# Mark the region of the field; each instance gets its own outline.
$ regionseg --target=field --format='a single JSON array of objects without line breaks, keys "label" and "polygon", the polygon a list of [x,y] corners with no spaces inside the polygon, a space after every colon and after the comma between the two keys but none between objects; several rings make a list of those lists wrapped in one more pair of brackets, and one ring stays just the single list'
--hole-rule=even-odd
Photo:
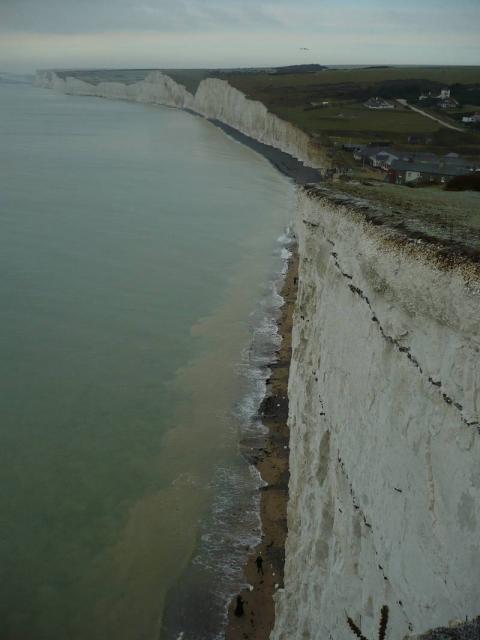
[{"label": "field", "polygon": [[276,112],[283,118],[292,122],[309,133],[314,133],[320,130],[325,131],[337,132],[341,130],[346,136],[364,132],[375,132],[422,133],[436,131],[438,128],[438,124],[411,111],[399,108],[392,110],[370,110],[364,107],[362,103],[352,101],[334,102],[327,107],[300,109],[296,107],[279,107]]},{"label": "field", "polygon": [[[386,139],[398,145],[409,146],[408,139],[411,135],[429,138],[428,144],[420,145],[422,150],[447,151],[456,151],[472,156],[480,155],[480,134],[466,128],[464,133],[450,132],[439,124],[400,106],[394,98],[404,98],[410,101],[417,100],[422,91],[429,90],[434,95],[445,87],[451,87],[452,91],[477,98],[480,85],[480,67],[373,67],[364,68],[326,69],[311,73],[277,74],[266,71],[256,73],[224,72],[220,75],[252,99],[260,100],[274,113],[297,126],[318,140],[324,146],[334,146],[338,141],[373,142]],[[365,101],[374,96],[380,96],[394,104],[395,110],[370,110],[363,105]],[[453,118],[463,113],[480,109],[480,104],[461,104],[450,120],[449,112],[435,113],[438,117],[458,125]]]},{"label": "field", "polygon": [[269,93],[277,88],[294,87],[303,91],[307,88],[322,85],[336,85],[350,83],[357,85],[371,85],[379,83],[414,80],[426,80],[444,85],[461,84],[480,84],[480,67],[475,66],[467,67],[375,67],[363,68],[327,69],[316,73],[304,74],[279,75],[263,73],[254,74],[236,73],[228,74],[230,82],[245,92],[258,95],[262,91]]}]

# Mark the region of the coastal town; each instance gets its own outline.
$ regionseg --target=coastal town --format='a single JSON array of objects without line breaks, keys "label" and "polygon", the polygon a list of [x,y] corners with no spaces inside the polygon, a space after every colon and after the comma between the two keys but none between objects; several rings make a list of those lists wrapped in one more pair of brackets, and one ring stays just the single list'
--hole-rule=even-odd
[{"label": "coastal town", "polygon": [[[357,167],[346,166],[341,163],[335,164],[327,174],[328,178],[343,177],[357,177],[358,169],[371,169],[376,171],[377,177],[388,183],[412,187],[419,186],[460,184],[459,178],[468,177],[460,183],[469,185],[477,190],[480,188],[480,157],[466,157],[454,151],[441,154],[428,150],[421,150],[423,146],[428,149],[433,141],[432,135],[416,135],[407,136],[408,148],[395,145],[390,141],[371,141],[362,143],[348,142],[341,145],[342,150],[352,155]],[[463,133],[469,129],[480,130],[480,111],[474,111],[458,117],[459,101],[454,98],[449,88],[444,88],[436,95],[430,91],[421,92],[415,104],[421,105],[422,109],[409,103],[405,99],[387,100],[379,96],[371,97],[363,103],[365,109],[376,111],[394,110],[398,108],[408,108],[426,117],[436,121],[442,126]],[[453,110],[463,128],[454,125],[451,120],[447,121],[437,118],[436,112]]]},{"label": "coastal town", "polygon": [[460,183],[466,188],[480,189],[480,87],[477,75],[469,69],[398,69],[386,66],[357,69],[299,69],[278,75],[266,73],[246,74],[236,72],[226,76],[229,82],[250,96],[263,102],[271,111],[307,133],[329,167],[325,172],[326,180],[373,180],[403,187],[430,187],[434,189],[453,188]]},{"label": "coastal town", "polygon": [[402,150],[386,145],[378,146],[374,143],[362,145],[347,144],[342,145],[344,150],[353,154],[353,158],[363,167],[367,166],[377,170],[384,175],[384,180],[393,184],[413,186],[418,185],[445,184],[454,178],[480,172],[480,165],[453,152],[440,156],[434,153],[427,152]]},{"label": "coastal town", "polygon": [[[371,142],[364,144],[346,143],[342,145],[342,149],[353,154],[353,159],[365,167],[376,169],[384,175],[384,180],[393,184],[412,186],[440,184],[447,184],[450,180],[463,176],[470,176],[477,172],[480,182],[480,158],[476,160],[466,158],[455,152],[451,151],[443,155],[432,152],[403,149],[392,145],[388,141],[381,144]],[[460,103],[452,97],[450,88],[443,88],[438,95],[432,95],[431,91],[423,93],[418,97],[418,103],[428,103],[431,107],[441,110],[457,109]],[[395,109],[395,104],[380,97],[368,98],[364,105],[367,109],[376,110]],[[480,112],[476,112],[463,116],[461,121],[465,125],[480,127]],[[407,141],[413,145],[428,145],[432,141],[431,137],[411,135]],[[406,101],[399,98],[398,102],[403,106],[410,106]],[[427,117],[433,117],[430,113],[421,112]],[[438,121],[443,125],[453,127],[446,122]],[[343,173],[339,168],[338,173]]]}]

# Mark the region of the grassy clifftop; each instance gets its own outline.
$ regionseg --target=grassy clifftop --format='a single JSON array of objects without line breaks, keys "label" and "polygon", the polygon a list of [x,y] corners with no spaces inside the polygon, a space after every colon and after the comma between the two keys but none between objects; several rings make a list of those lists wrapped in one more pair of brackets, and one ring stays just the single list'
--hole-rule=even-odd
[{"label": "grassy clifftop", "polygon": [[[436,95],[442,88],[453,87],[452,92],[461,91],[463,102],[456,110],[442,112],[439,117],[453,124],[459,124],[454,118],[463,110],[480,110],[480,67],[371,67],[365,68],[324,69],[313,73],[280,74],[266,70],[255,73],[232,72],[223,74],[226,79],[250,98],[260,100],[274,113],[297,126],[320,141],[324,145],[331,146],[343,141],[373,142],[387,139],[394,143],[406,145],[412,136],[425,136],[429,142],[422,147],[456,150],[472,155],[480,154],[480,132],[468,130],[462,133],[452,131],[396,102],[395,98],[404,98],[410,101],[416,100],[422,92],[429,91]],[[365,101],[378,95],[390,101],[395,108],[386,110],[370,110],[363,105]],[[471,99],[471,105],[464,102],[466,96]]]}]

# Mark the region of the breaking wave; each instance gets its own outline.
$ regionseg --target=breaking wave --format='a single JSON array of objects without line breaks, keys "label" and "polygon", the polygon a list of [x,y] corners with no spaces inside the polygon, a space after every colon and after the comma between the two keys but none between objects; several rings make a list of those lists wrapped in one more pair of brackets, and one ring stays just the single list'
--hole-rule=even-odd
[{"label": "breaking wave", "polygon": [[[223,638],[223,631],[227,618],[227,608],[232,596],[246,585],[243,575],[243,569],[247,553],[255,548],[261,540],[260,497],[259,488],[266,485],[256,467],[243,461],[236,469],[217,468],[212,489],[215,496],[210,516],[206,520],[198,555],[194,562],[201,564],[214,574],[215,593],[211,595],[216,600],[216,606],[222,613],[221,628],[216,638]],[[252,339],[241,355],[238,371],[245,392],[233,412],[233,425],[239,432],[239,439],[263,436],[267,433],[259,415],[260,406],[267,393],[267,382],[271,373],[270,366],[275,360],[281,341],[277,323],[284,302],[281,292],[295,240],[293,230],[289,226],[278,239],[274,257],[275,270],[257,307],[250,317]]]}]

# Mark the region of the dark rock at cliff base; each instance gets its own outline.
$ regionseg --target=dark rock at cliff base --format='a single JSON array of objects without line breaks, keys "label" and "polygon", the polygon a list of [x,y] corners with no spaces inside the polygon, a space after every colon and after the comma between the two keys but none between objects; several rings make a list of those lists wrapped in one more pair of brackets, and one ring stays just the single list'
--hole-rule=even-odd
[{"label": "dark rock at cliff base", "polygon": [[289,154],[271,146],[260,142],[215,119],[209,120],[224,131],[231,137],[254,150],[262,155],[274,165],[280,172],[294,180],[298,185],[317,184],[322,181],[322,176],[320,170],[304,165],[304,163]]}]

